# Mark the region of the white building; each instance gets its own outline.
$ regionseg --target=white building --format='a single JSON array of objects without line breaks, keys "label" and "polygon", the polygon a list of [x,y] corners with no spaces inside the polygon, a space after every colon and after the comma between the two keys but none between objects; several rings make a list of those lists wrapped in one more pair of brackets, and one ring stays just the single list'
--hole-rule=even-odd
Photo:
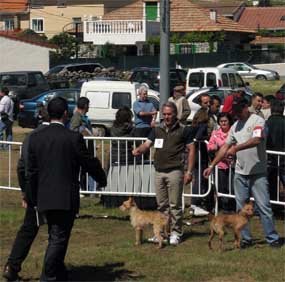
[{"label": "white building", "polygon": [[0,33],[0,72],[15,71],[41,71],[44,73],[49,70],[49,52],[52,51],[54,46],[45,43],[39,42],[35,42],[19,38],[13,35],[3,34]]}]

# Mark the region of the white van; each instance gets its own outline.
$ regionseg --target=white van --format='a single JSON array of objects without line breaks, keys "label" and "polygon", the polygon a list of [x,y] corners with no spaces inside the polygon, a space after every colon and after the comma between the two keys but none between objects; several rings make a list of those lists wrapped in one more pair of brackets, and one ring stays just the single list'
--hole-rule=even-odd
[{"label": "white van", "polygon": [[186,83],[186,93],[192,92],[202,88],[208,88],[217,87],[227,89],[229,90],[234,89],[240,89],[244,90],[245,86],[244,82],[240,76],[235,70],[231,69],[212,67],[208,67],[206,68],[197,68],[189,69],[187,74]]},{"label": "white van", "polygon": [[[103,131],[102,135],[105,135],[108,129],[112,126],[117,110],[124,106],[126,106],[132,109],[134,103],[137,98],[138,90],[141,84],[124,81],[96,80],[83,83],[81,90],[80,97],[87,97],[90,101],[89,110],[88,115],[91,121],[93,127],[99,127]],[[159,109],[159,93],[153,90],[148,89],[148,96],[149,100],[153,103],[156,108]]]}]

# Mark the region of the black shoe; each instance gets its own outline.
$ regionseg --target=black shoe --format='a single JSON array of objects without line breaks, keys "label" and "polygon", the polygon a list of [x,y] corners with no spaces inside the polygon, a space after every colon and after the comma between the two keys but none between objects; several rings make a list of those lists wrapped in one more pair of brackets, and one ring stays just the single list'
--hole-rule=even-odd
[{"label": "black shoe", "polygon": [[284,243],[279,239],[275,241],[271,243],[270,242],[270,247],[273,248],[281,248],[282,247]]},{"label": "black shoe", "polygon": [[8,280],[9,281],[17,281],[19,279],[18,272],[19,271],[17,271],[8,264],[6,264],[4,268],[4,270],[2,276]]},{"label": "black shoe", "polygon": [[240,247],[241,249],[245,249],[249,248],[253,246],[253,242],[251,241],[241,241]]}]

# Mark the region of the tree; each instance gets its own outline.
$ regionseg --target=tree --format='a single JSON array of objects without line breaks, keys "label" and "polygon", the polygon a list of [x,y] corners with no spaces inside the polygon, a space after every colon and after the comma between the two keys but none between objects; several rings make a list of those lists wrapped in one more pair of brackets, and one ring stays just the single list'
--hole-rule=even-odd
[{"label": "tree", "polygon": [[68,59],[75,56],[78,44],[78,40],[76,38],[65,32],[63,32],[57,35],[56,35],[49,40],[49,42],[58,46],[58,47],[54,55],[57,59]]}]

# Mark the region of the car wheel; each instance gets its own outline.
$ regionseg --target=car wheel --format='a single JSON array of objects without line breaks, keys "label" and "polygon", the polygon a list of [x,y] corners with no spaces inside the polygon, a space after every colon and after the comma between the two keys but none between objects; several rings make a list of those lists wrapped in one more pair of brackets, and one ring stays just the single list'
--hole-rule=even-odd
[{"label": "car wheel", "polygon": [[267,80],[266,76],[262,75],[259,75],[255,78],[258,80]]}]

